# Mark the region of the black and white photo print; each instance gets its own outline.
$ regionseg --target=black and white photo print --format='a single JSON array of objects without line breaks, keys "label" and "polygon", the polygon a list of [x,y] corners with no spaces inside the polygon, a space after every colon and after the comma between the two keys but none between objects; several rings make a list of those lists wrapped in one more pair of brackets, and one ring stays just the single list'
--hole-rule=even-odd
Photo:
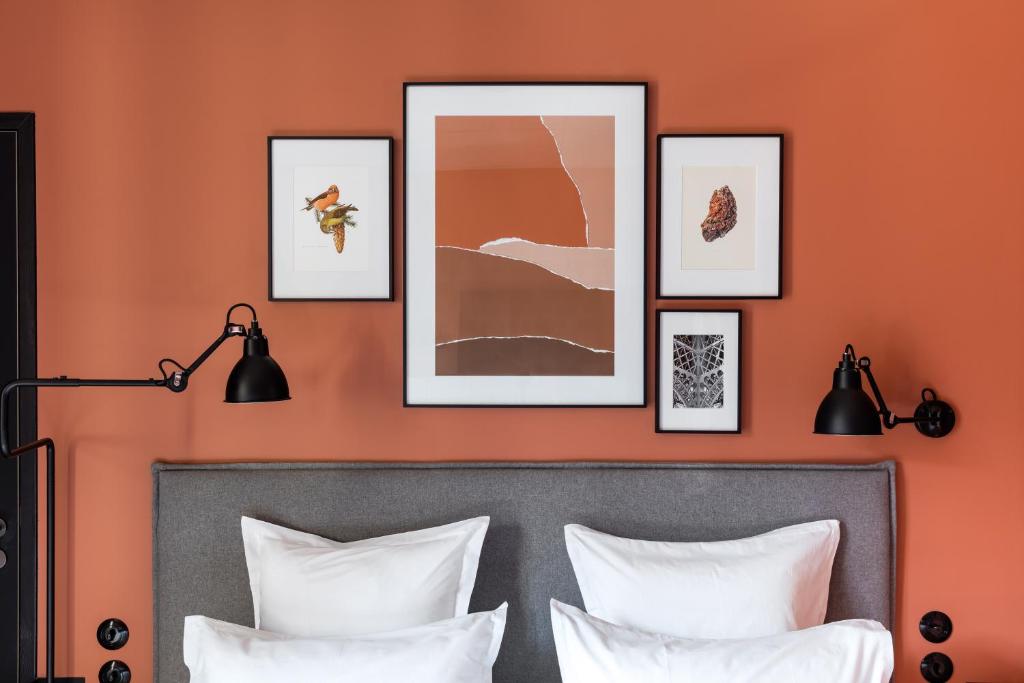
[{"label": "black and white photo print", "polygon": [[737,310],[708,310],[704,311],[659,311],[657,315],[656,396],[656,432],[689,432],[740,433],[741,378],[740,368],[741,326],[741,313]]},{"label": "black and white photo print", "polygon": [[673,408],[724,408],[724,376],[723,369],[725,349],[725,335],[673,335]]}]

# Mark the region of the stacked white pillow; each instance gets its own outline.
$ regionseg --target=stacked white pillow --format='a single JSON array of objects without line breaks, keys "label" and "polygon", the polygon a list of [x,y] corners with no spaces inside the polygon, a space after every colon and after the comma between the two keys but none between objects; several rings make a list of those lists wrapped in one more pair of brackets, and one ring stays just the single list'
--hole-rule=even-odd
[{"label": "stacked white pillow", "polygon": [[490,683],[492,667],[496,659],[504,630],[507,605],[495,610],[458,617],[412,628],[369,635],[334,638],[300,638],[252,629],[198,616],[186,617],[184,643],[185,662],[189,669],[191,683],[278,683],[285,681],[348,683]]},{"label": "stacked white pillow", "polygon": [[563,683],[600,683],[604,681],[649,681],[659,683],[741,683],[745,681],[803,683],[886,683],[892,675],[893,661],[891,637],[881,624],[863,619],[824,625],[832,567],[840,535],[838,521],[826,520],[787,527],[749,538],[714,542],[659,542],[621,538],[576,525],[565,527],[566,546],[589,614],[552,600],[551,616]]},{"label": "stacked white pillow", "polygon": [[479,564],[480,550],[489,525],[489,517],[479,517],[438,527],[349,542],[339,542],[243,516],[241,526],[257,629],[298,636],[337,636],[362,634],[407,628],[467,614]]},{"label": "stacked white pillow", "polygon": [[734,639],[686,639],[614,625],[553,600],[551,606],[553,629],[563,683],[621,683],[625,681],[649,683],[888,683],[892,675],[893,661],[891,636],[878,621],[850,620],[758,638]]},{"label": "stacked white pillow", "polygon": [[572,524],[565,527],[566,545],[588,613],[613,623],[687,638],[739,638],[769,635],[821,625],[825,619],[832,566],[840,536],[839,525],[834,519],[785,527],[757,536],[736,540],[709,542],[660,542],[621,538]]},{"label": "stacked white pillow", "polygon": [[480,517],[443,526],[345,543],[243,517],[242,535],[254,606],[256,630],[200,616],[186,617],[184,639],[185,660],[193,683],[258,683],[294,680],[448,683],[488,683],[504,632],[507,604],[487,613],[467,614],[479,564],[480,550],[490,518]]}]

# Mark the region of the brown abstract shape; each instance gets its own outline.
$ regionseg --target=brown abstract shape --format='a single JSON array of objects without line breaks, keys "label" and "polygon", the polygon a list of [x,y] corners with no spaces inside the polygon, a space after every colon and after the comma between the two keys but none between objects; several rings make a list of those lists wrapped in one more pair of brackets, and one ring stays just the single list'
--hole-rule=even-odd
[{"label": "brown abstract shape", "polygon": [[566,169],[578,189],[587,224],[587,244],[592,247],[613,248],[615,244],[615,118],[611,116],[543,116],[543,122],[554,138]]},{"label": "brown abstract shape", "polygon": [[712,195],[707,216],[701,224],[701,229],[703,237],[706,242],[711,242],[725,235],[734,228],[737,222],[737,206],[735,198],[729,186],[725,185],[715,190]]},{"label": "brown abstract shape", "polygon": [[609,352],[597,352],[556,339],[521,337],[502,339],[474,339],[439,345],[436,352],[435,371],[437,376],[527,376],[531,375],[550,376],[610,376],[614,374],[614,354]]},{"label": "brown abstract shape", "polygon": [[614,292],[583,287],[533,264],[478,252],[448,247],[437,247],[436,254],[435,340],[436,344],[480,337],[547,337],[564,340],[596,350],[614,351]]},{"label": "brown abstract shape", "polygon": [[475,249],[487,242],[506,237],[517,237],[540,243],[567,246],[586,246],[586,222],[578,191],[563,166],[553,137],[538,116],[440,116],[435,119],[435,245]]},{"label": "brown abstract shape", "polygon": [[567,278],[589,288],[614,289],[614,250],[582,247],[563,247],[551,245],[541,245],[526,241],[511,239],[486,244],[479,248],[481,252],[499,255],[524,261],[540,266],[553,273]]}]

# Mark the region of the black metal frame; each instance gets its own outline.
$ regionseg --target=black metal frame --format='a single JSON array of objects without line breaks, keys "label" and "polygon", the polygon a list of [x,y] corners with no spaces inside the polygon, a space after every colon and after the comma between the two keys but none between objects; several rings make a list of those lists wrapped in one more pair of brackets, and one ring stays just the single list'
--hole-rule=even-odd
[{"label": "black metal frame", "polygon": [[[649,120],[649,83],[645,81],[410,81],[403,83],[403,259],[403,407],[410,408],[569,408],[646,408],[648,404],[648,346],[649,342],[648,327],[649,322],[647,265],[649,242],[648,234],[649,190],[647,179]],[[642,86],[644,101],[643,157],[643,232],[642,305],[643,331],[642,366],[643,398],[640,403],[614,404],[481,404],[430,403],[410,403],[408,397],[408,266],[409,262],[408,243],[408,206],[409,170],[407,161],[409,141],[408,130],[408,94],[410,88],[433,86]]]},{"label": "black metal frame", "polygon": [[[283,302],[393,302],[395,298],[395,262],[394,235],[395,231],[394,170],[394,139],[390,136],[353,135],[349,136],[282,136],[267,136],[268,213],[268,248],[267,252],[268,274],[268,301]],[[326,297],[275,297],[273,285],[273,144],[274,140],[373,140],[388,141],[388,202],[389,212],[388,233],[389,267],[388,295],[380,297],[350,297],[346,298]]]},{"label": "black metal frame", "polygon": [[[51,438],[41,438],[20,446],[12,446],[9,441],[8,428],[8,399],[23,388],[57,387],[71,388],[86,387],[160,387],[178,394],[187,389],[190,376],[230,337],[241,336],[249,337],[261,334],[254,309],[248,304],[240,303],[232,306],[227,313],[223,332],[187,367],[170,358],[161,359],[157,365],[163,377],[142,379],[81,379],[64,376],[39,379],[28,378],[16,379],[5,384],[0,392],[0,458],[7,459],[34,454],[39,449],[46,450],[46,555],[47,559],[46,590],[46,676],[37,680],[53,683],[63,680],[54,678],[55,625],[55,444]],[[249,308],[252,314],[251,328],[247,333],[245,326],[230,322],[234,309]],[[172,365],[178,369],[168,372],[165,365]],[[31,635],[35,643],[35,628]]]},{"label": "black metal frame", "polygon": [[[785,141],[783,133],[662,133],[657,136],[656,147],[656,257],[655,282],[656,299],[669,301],[676,300],[733,300],[782,299],[783,295],[784,209],[785,189],[784,174],[785,168],[784,161]],[[667,295],[662,292],[662,148],[663,140],[675,138],[777,138],[779,142],[779,204],[778,227],[778,270],[777,293],[773,295]]]},{"label": "black metal frame", "polygon": [[[0,632],[0,678],[25,683],[35,680],[37,667],[38,597],[37,557],[38,495],[37,458],[33,455],[13,462],[1,464],[5,473],[4,491],[0,496],[0,509],[8,525],[1,541],[8,561],[4,568],[2,604],[5,614],[15,616]],[[36,372],[36,217],[35,194],[35,114],[26,112],[0,113],[0,134],[14,136],[15,151],[14,186],[16,209],[12,233],[2,235],[6,269],[4,287],[13,286],[10,294],[17,302],[12,310],[13,320],[4,319],[13,335],[14,377],[34,377]],[[26,392],[17,403],[6,427],[13,430],[21,440],[36,440],[36,402],[34,393]],[[14,633],[7,631],[13,625]]]},{"label": "black metal frame", "polygon": [[[743,401],[743,312],[739,309],[689,309],[685,310],[660,310],[656,312],[655,351],[655,432],[660,433],[691,434],[738,434],[742,433]],[[726,314],[735,314],[737,318],[737,338],[739,346],[737,350],[737,401],[736,430],[704,430],[666,429],[661,426],[661,370],[662,316],[668,314],[689,314],[711,313]]]}]

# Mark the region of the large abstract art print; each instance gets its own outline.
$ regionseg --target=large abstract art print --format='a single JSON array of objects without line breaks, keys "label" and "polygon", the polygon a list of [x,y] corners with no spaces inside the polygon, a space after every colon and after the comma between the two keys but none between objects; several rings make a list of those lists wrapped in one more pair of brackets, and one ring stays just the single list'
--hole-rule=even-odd
[{"label": "large abstract art print", "polygon": [[646,88],[644,84],[458,84],[406,84],[405,150],[406,154],[406,328],[405,388],[407,405],[644,405],[644,240]]},{"label": "large abstract art print", "polygon": [[666,311],[657,312],[656,331],[658,349],[656,359],[656,432],[716,432],[739,433],[741,429],[741,314],[738,310]]}]

